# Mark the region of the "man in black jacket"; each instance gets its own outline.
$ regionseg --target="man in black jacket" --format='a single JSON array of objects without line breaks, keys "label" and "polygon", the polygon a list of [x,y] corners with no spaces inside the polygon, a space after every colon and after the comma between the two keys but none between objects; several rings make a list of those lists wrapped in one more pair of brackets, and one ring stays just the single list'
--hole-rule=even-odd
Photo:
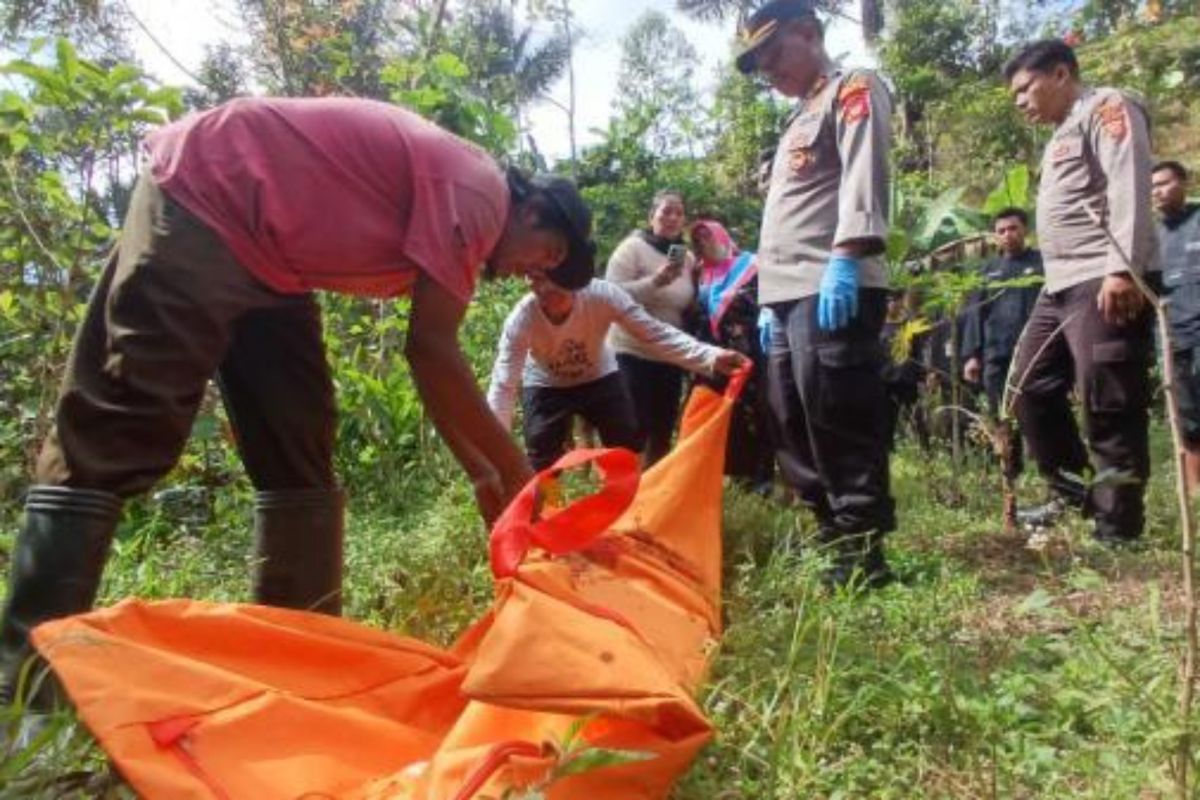
[{"label": "man in black jacket", "polygon": [[1159,215],[1158,230],[1163,269],[1163,285],[1171,331],[1174,361],[1174,384],[1184,427],[1186,478],[1193,494],[1200,485],[1200,212],[1200,204],[1187,202],[1188,174],[1183,165],[1175,161],[1163,161],[1154,166],[1152,176],[1153,201]]},{"label": "man in black jacket", "polygon": [[[1040,292],[1043,267],[1040,251],[1027,247],[1028,214],[1022,209],[1013,207],[1001,210],[993,219],[993,233],[1000,255],[983,265],[984,285],[968,300],[963,341],[963,377],[969,383],[982,385],[987,398],[989,411],[994,418],[999,416],[1010,365],[1019,339]],[[1014,475],[1020,472],[1022,461],[1021,439],[1014,436],[1012,457],[1009,464]]]}]

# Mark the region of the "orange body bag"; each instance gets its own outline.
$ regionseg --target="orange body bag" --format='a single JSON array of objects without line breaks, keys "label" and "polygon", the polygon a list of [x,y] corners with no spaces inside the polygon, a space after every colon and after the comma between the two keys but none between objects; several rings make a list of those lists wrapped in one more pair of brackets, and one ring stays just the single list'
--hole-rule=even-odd
[{"label": "orange body bag", "polygon": [[[545,785],[563,758],[553,745],[575,731],[585,748],[631,751],[638,757],[554,779],[546,793],[551,800],[662,800],[713,732],[693,698],[719,637],[722,472],[730,409],[744,375],[723,396],[698,388],[688,404],[677,448],[638,482],[636,455],[624,450],[576,451],[536,478],[512,503],[493,529],[490,554],[498,588],[495,605],[450,651],[318,614],[246,605],[191,601],[131,602],[38,626],[32,638],[71,695],[81,717],[133,787],[150,800],[317,800],[479,800],[502,797],[506,790]],[[538,519],[539,488],[557,471],[591,462],[604,475],[601,491]]]}]

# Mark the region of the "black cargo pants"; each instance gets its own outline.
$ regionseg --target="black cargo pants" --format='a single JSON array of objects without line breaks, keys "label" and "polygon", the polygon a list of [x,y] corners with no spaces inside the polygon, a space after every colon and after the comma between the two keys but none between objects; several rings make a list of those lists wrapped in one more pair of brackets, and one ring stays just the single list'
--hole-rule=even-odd
[{"label": "black cargo pants", "polygon": [[779,438],[778,463],[786,481],[813,511],[825,533],[834,535],[892,531],[895,526],[894,504],[889,489],[888,401],[882,376],[885,354],[880,337],[887,306],[887,291],[880,289],[859,290],[859,313],[847,327],[835,332],[821,331],[817,324],[817,296],[771,305],[776,317],[768,354],[767,381],[768,401]]},{"label": "black cargo pants", "polygon": [[[1148,406],[1150,397],[1149,370],[1153,354],[1152,313],[1148,306],[1137,320],[1117,327],[1104,321],[1097,307],[1097,296],[1103,279],[1094,279],[1039,298],[1031,317],[1011,374],[1016,394],[1015,410],[1023,432],[1040,472],[1055,490],[1084,505],[1095,516],[1097,537],[1113,539],[1136,539],[1144,528],[1144,492],[1149,473]],[[1074,386],[1082,403],[1084,425],[1097,476],[1109,475],[1079,496],[1079,486],[1064,473],[1085,474],[1090,463],[1068,398]]]}]

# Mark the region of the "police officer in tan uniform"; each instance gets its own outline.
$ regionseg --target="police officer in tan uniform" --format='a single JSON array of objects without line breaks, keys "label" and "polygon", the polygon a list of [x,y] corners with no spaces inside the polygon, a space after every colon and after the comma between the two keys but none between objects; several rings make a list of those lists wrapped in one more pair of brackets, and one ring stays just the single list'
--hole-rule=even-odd
[{"label": "police officer in tan uniform", "polygon": [[[1151,311],[1135,278],[1157,280],[1157,247],[1151,202],[1151,160],[1147,114],[1135,99],[1117,89],[1088,87],[1081,82],[1077,60],[1071,48],[1059,40],[1045,40],[1027,46],[1005,66],[1004,73],[1018,108],[1033,122],[1055,127],[1042,161],[1037,216],[1039,238],[1045,265],[1045,291],[1034,308],[1012,372],[1017,391],[1016,412],[1031,450],[1055,497],[1050,505],[1022,516],[1030,525],[1048,522],[1065,506],[1073,506],[1095,517],[1094,538],[1109,545],[1138,539],[1144,527],[1144,490],[1149,471],[1148,434],[1149,370],[1153,348]],[[1092,463],[1082,442],[1068,401],[1073,386],[1081,399]],[[1087,474],[1094,463],[1095,482],[1086,487],[1070,476]]]},{"label": "police officer in tan uniform", "polygon": [[742,33],[743,47],[736,64],[743,73],[761,72],[778,92],[798,99],[772,163],[759,249],[759,301],[774,312],[769,332],[768,398],[780,434],[779,459],[784,476],[818,518],[822,539],[835,558],[828,582],[843,585],[858,576],[869,586],[883,585],[891,578],[883,553],[882,536],[896,525],[888,481],[887,402],[881,375],[884,358],[880,335],[887,308],[886,278],[882,259],[887,231],[888,170],[891,100],[881,80],[868,70],[840,70],[826,54],[822,26],[809,0],[771,0],[750,17]]}]

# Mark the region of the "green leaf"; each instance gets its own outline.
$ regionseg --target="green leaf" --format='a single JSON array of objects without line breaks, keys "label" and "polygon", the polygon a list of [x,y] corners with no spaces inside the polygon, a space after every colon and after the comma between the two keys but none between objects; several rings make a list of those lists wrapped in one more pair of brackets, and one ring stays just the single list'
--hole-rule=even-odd
[{"label": "green leaf", "polygon": [[28,146],[30,142],[30,137],[24,131],[14,130],[8,136],[8,141],[12,154],[18,154],[24,151]]},{"label": "green leaf", "polygon": [[889,263],[894,264],[899,264],[907,258],[912,245],[911,239],[907,232],[898,227],[893,227],[889,230],[886,245],[886,256]]},{"label": "green leaf", "polygon": [[580,752],[559,766],[555,771],[557,777],[563,777],[580,774],[610,767],[651,760],[657,757],[655,754],[641,751],[635,751],[600,748],[591,748]]},{"label": "green leaf", "polygon": [[163,112],[147,109],[137,109],[129,112],[129,118],[138,121],[156,125],[164,124],[167,120],[166,116]]},{"label": "green leaf", "polygon": [[59,69],[68,80],[72,79],[76,74],[79,64],[79,60],[76,51],[70,42],[65,38],[59,38],[56,42],[56,56]]},{"label": "green leaf", "polygon": [[1070,576],[1068,582],[1071,587],[1078,591],[1096,591],[1103,590],[1106,585],[1106,581],[1103,576],[1091,569],[1084,568]]},{"label": "green leaf", "polygon": [[562,738],[558,743],[561,751],[569,753],[574,749],[584,729],[596,718],[596,714],[590,714],[575,719]]},{"label": "green leaf", "polygon": [[1038,588],[1023,599],[1014,609],[1017,614],[1036,616],[1044,616],[1051,610],[1054,599],[1046,590]]},{"label": "green leaf", "polygon": [[436,72],[447,77],[460,79],[467,78],[470,73],[469,69],[460,58],[451,53],[441,52],[434,56],[431,62],[433,67]]},{"label": "green leaf", "polygon": [[6,289],[0,293],[0,314],[2,314],[7,318],[11,318],[16,308],[15,297],[12,291]]},{"label": "green leaf", "polygon": [[55,77],[54,71],[27,61],[18,59],[6,63],[0,66],[0,74],[8,74],[19,75],[39,84]]},{"label": "green leaf", "polygon": [[1006,207],[1016,207],[1025,208],[1029,207],[1030,172],[1027,164],[1021,164],[1008,171],[1001,182],[988,196],[981,209],[984,214],[990,217]]},{"label": "green leaf", "polygon": [[220,427],[215,416],[211,414],[202,414],[197,416],[193,426],[193,436],[201,440],[211,440],[217,438],[220,431]]},{"label": "green leaf", "polygon": [[921,230],[915,238],[915,242],[924,249],[930,249],[935,238],[945,222],[959,204],[965,192],[965,187],[956,187],[944,192],[929,206],[924,215]]}]

